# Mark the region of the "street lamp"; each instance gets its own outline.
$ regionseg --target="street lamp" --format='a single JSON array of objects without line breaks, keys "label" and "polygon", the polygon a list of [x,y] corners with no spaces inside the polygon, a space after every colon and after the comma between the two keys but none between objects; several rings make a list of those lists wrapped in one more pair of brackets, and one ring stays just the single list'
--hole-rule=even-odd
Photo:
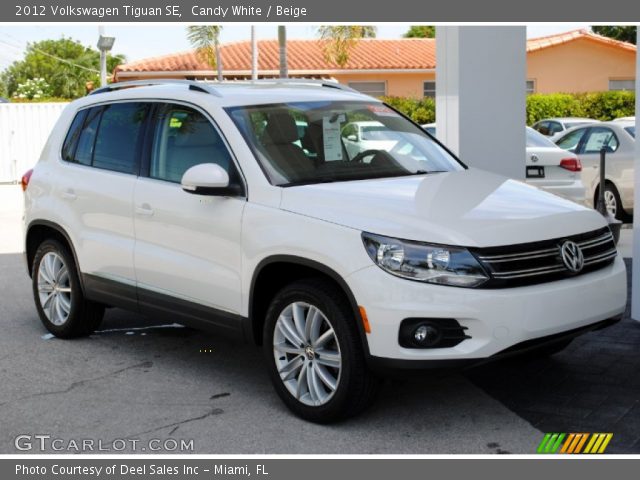
[{"label": "street lamp", "polygon": [[113,46],[115,41],[115,37],[103,36],[103,29],[101,26],[99,29],[100,34],[97,46],[100,52],[100,87],[106,86],[107,68],[107,53],[111,50]]}]

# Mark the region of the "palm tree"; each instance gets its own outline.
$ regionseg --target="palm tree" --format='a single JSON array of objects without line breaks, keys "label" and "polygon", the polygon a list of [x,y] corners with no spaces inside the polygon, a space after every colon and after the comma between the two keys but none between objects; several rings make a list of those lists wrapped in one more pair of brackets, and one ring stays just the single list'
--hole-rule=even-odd
[{"label": "palm tree", "polygon": [[222,61],[220,53],[219,37],[222,26],[216,25],[196,25],[187,27],[187,37],[192,46],[195,48],[197,53],[203,61],[207,62],[212,68],[217,68],[217,77],[218,81],[223,81],[223,70]]},{"label": "palm tree", "polygon": [[324,50],[325,60],[330,63],[335,63],[343,68],[348,62],[351,51],[359,39],[366,38],[374,38],[376,35],[376,27],[372,26],[363,26],[355,25],[351,26],[345,25],[338,25],[334,26],[321,26],[317,29],[321,39],[325,41]]},{"label": "palm tree", "polygon": [[286,30],[286,26],[278,26],[279,57],[280,69],[280,78],[288,78],[288,68],[287,49]]}]

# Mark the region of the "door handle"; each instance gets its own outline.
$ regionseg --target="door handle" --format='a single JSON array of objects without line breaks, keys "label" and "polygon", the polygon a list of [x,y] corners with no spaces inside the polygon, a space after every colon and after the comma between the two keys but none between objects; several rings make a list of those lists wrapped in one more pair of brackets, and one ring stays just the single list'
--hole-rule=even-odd
[{"label": "door handle", "polygon": [[78,197],[73,189],[69,188],[61,192],[61,196],[63,199],[72,201],[76,199]]},{"label": "door handle", "polygon": [[145,203],[135,208],[135,213],[142,216],[152,216],[154,213],[153,209],[151,208],[149,204]]}]

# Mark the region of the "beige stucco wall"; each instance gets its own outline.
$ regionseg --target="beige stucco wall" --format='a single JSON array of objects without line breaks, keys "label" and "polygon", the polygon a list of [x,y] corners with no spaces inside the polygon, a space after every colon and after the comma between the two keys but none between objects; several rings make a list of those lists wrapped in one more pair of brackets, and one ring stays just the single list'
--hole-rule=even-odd
[{"label": "beige stucco wall", "polygon": [[428,81],[435,81],[435,72],[427,72],[423,73],[397,73],[365,74],[335,74],[331,76],[341,83],[346,84],[350,82],[377,81],[386,81],[386,94],[389,96],[398,96],[419,98],[423,98],[423,82]]},{"label": "beige stucco wall", "polygon": [[585,39],[581,39],[569,43],[537,51],[531,52],[527,55],[527,80],[535,80],[535,92],[540,93],[605,91],[609,89],[609,79],[635,79],[635,53],[604,45]]}]

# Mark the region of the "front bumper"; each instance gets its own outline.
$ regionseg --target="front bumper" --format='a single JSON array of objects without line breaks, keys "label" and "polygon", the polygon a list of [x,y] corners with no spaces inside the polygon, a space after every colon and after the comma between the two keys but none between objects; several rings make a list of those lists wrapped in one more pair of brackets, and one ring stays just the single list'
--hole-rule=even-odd
[{"label": "front bumper", "polygon": [[[488,358],[521,343],[589,327],[608,319],[619,317],[626,307],[626,272],[623,260],[618,256],[612,264],[594,272],[549,283],[506,289],[467,289],[426,284],[397,278],[372,265],[349,276],[347,280],[359,305],[365,307],[371,331],[367,336],[369,352],[372,358],[407,361],[432,361],[473,360]],[[466,329],[465,333],[472,337],[451,348],[417,349],[402,348],[398,341],[399,324],[404,318],[454,318]]]}]

